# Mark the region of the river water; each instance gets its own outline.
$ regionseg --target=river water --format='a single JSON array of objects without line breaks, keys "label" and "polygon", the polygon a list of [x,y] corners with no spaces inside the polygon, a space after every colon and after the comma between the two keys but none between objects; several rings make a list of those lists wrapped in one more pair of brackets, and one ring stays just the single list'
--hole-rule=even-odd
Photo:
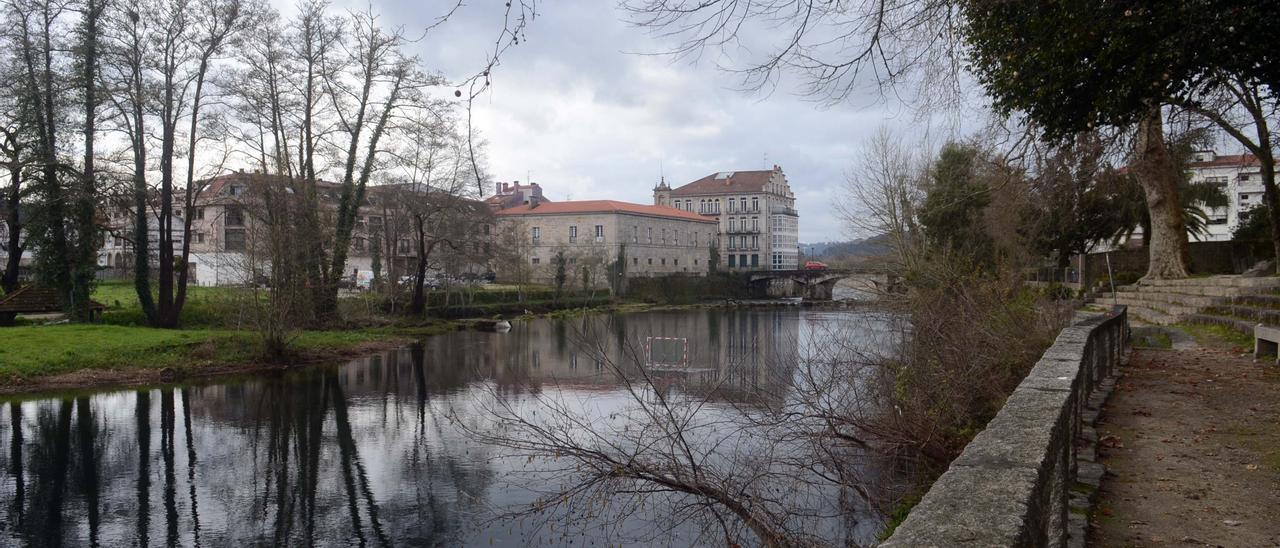
[{"label": "river water", "polygon": [[[193,384],[0,400],[0,529],[0,545],[203,546],[294,545],[342,546],[387,545],[496,546],[646,544],[685,545],[706,541],[695,522],[665,522],[654,507],[596,524],[586,515],[567,528],[544,521],[499,518],[556,486],[539,463],[475,438],[458,425],[483,423],[495,407],[537,414],[526,402],[549,397],[588,417],[614,416],[637,396],[623,384],[625,363],[652,374],[655,392],[676,391],[706,403],[698,413],[728,415],[786,400],[798,357],[841,341],[875,339],[869,312],[782,308],[690,310],[519,322],[510,333],[455,332],[429,338],[417,344],[339,364]],[[868,542],[880,525],[874,512],[854,505],[820,526],[835,544]],[[663,530],[662,535],[642,535],[649,527]]]}]

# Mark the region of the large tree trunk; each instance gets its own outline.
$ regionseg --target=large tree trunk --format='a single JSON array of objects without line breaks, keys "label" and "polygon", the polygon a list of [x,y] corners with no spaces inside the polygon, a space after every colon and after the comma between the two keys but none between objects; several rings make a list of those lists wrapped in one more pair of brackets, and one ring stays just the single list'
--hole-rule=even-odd
[{"label": "large tree trunk", "polygon": [[1261,176],[1264,188],[1264,198],[1268,211],[1274,255],[1274,267],[1276,272],[1280,273],[1280,191],[1277,187],[1275,179],[1275,160],[1273,155],[1268,152],[1259,156]]},{"label": "large tree trunk", "polygon": [[1145,193],[1151,224],[1149,232],[1143,236],[1149,244],[1149,268],[1143,280],[1175,279],[1188,277],[1189,250],[1182,209],[1179,198],[1177,180],[1165,142],[1160,107],[1151,108],[1138,125],[1135,147],[1136,155],[1135,174]]}]

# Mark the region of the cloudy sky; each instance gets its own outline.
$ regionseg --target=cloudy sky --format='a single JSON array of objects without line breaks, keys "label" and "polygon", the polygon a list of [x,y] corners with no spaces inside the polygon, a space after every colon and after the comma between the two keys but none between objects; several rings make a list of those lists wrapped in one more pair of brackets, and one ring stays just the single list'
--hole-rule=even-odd
[{"label": "cloudy sky", "polygon": [[[911,113],[868,94],[836,107],[822,107],[784,87],[767,95],[742,93],[734,76],[716,68],[714,60],[696,62],[635,53],[663,51],[664,44],[626,22],[612,0],[543,0],[522,44],[504,55],[490,91],[476,104],[475,124],[487,137],[490,171],[498,181],[537,181],[551,199],[613,199],[649,203],[661,172],[674,187],[713,172],[758,169],[777,164],[783,168],[796,196],[801,218],[801,242],[837,241],[848,236],[832,210],[863,143],[883,126],[900,133],[919,133]],[[501,0],[474,0],[416,46],[426,65],[456,79],[471,75],[482,65],[502,22]],[[404,24],[406,31],[427,26],[452,2],[413,0],[379,0],[373,4],[389,24]]]}]

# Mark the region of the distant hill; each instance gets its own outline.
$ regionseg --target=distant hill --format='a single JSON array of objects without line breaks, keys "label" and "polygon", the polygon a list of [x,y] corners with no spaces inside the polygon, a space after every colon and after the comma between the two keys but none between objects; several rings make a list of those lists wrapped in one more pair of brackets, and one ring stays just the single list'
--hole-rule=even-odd
[{"label": "distant hill", "polygon": [[883,235],[864,239],[839,242],[824,242],[809,244],[799,244],[799,248],[806,257],[820,260],[855,259],[878,256],[889,252],[890,248],[887,237]]}]

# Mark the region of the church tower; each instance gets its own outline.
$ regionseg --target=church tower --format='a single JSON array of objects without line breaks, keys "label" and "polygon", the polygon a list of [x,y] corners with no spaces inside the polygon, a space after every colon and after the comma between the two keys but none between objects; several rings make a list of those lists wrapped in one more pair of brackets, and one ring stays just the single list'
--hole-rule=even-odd
[{"label": "church tower", "polygon": [[653,188],[654,196],[654,204],[658,206],[673,207],[671,203],[671,188],[665,181],[665,177],[662,177],[659,184]]}]

